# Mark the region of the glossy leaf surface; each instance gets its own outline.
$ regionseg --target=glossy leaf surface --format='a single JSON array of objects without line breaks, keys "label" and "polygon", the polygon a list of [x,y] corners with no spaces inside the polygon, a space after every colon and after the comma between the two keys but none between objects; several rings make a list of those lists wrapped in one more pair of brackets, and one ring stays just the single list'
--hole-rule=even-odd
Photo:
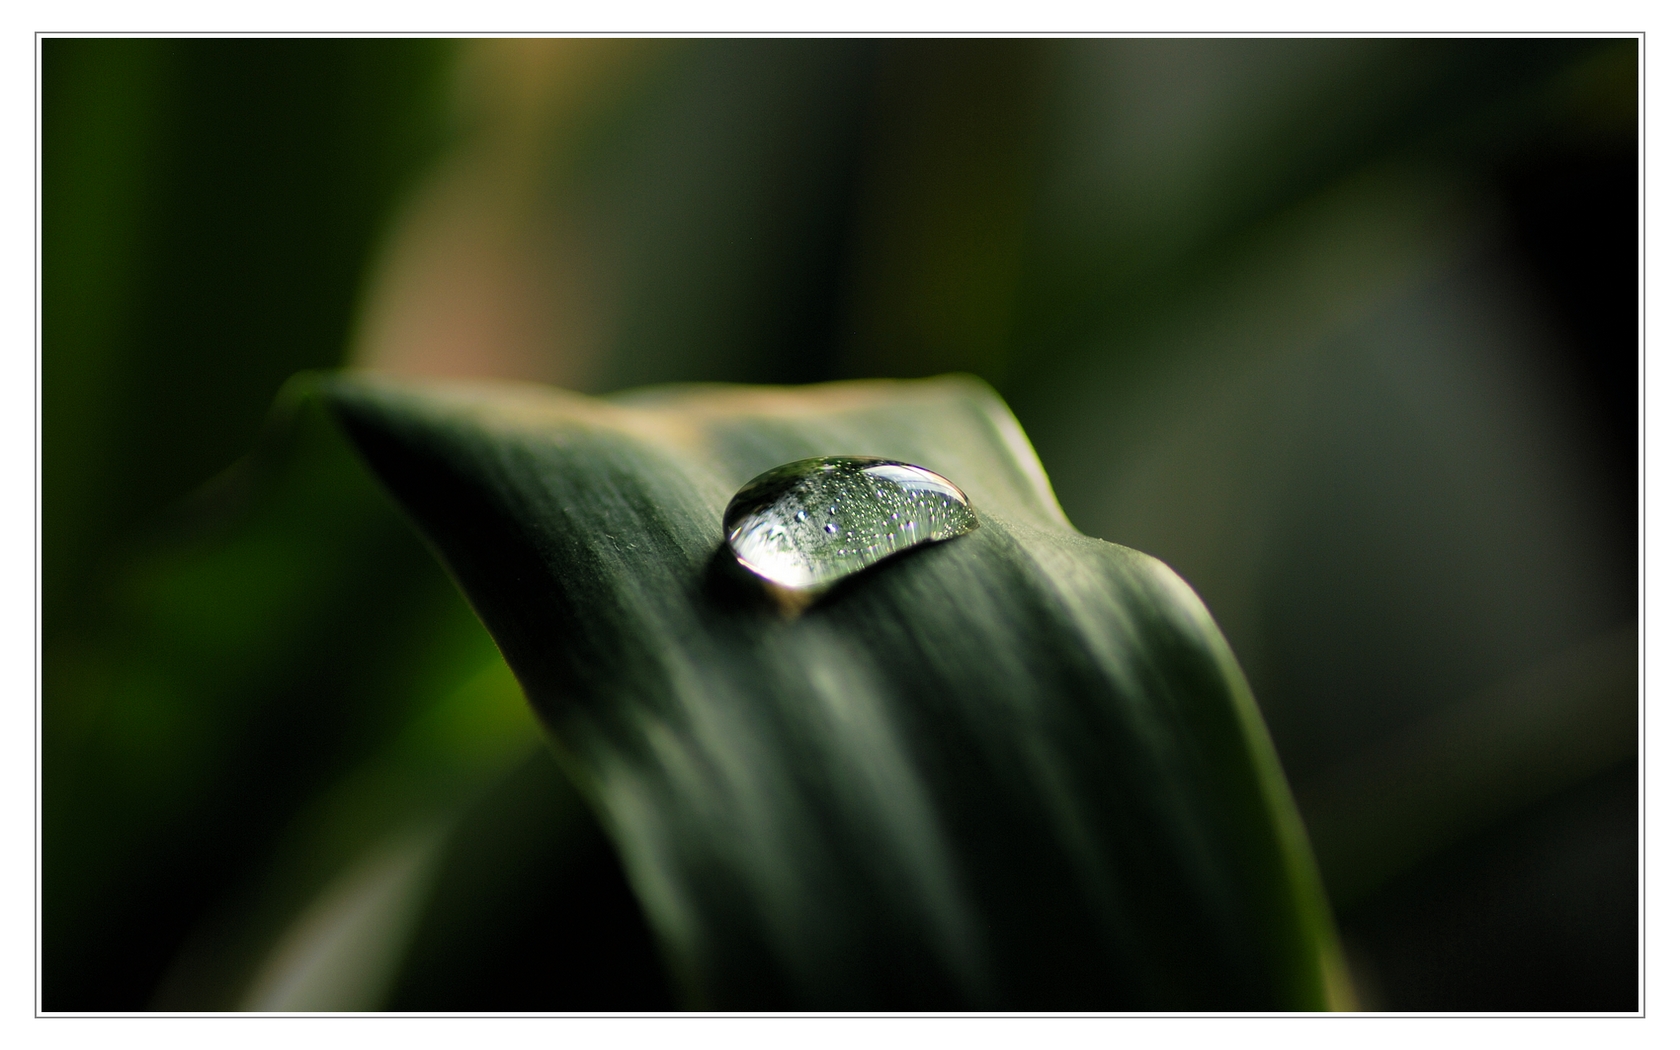
[{"label": "glossy leaf surface", "polygon": [[[675,387],[594,400],[537,386],[425,384],[347,375],[324,382],[325,395],[366,457],[437,549],[502,650],[554,740],[567,770],[601,815],[688,1005],[716,1009],[1292,1010],[1341,1005],[1339,957],[1313,862],[1260,718],[1229,648],[1191,589],[1157,560],[1080,534],[1067,523],[1018,424],[988,387],[967,378],[782,388]],[[722,511],[739,486],[772,466],[817,455],[874,455],[925,466],[963,487],[982,523],[972,534],[907,552],[847,579],[807,608],[790,613],[736,566],[723,542]]]}]

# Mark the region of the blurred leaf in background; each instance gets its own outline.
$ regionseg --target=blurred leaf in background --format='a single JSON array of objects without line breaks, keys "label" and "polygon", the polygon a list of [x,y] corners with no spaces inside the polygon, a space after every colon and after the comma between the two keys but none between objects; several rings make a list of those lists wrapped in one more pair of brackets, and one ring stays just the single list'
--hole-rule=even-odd
[{"label": "blurred leaf in background", "polygon": [[361,268],[395,195],[444,140],[436,102],[449,47],[429,42],[54,40],[44,44],[44,830],[45,1004],[50,1008],[142,1008],[196,925],[272,855],[277,837],[324,781],[374,747],[406,710],[495,659],[494,649],[362,472],[325,431],[201,486],[252,447],[278,384],[295,370],[341,359]]},{"label": "blurred leaf in background", "polygon": [[[314,409],[279,406],[265,446],[237,469],[286,375],[344,360],[394,373],[539,379],[590,392],[679,380],[787,382],[969,370],[994,383],[1018,414],[1076,527],[1163,558],[1198,589],[1247,671],[1320,856],[1366,1004],[1393,1009],[1632,1009],[1637,1004],[1636,553],[1637,523],[1637,42],[1606,40],[343,40],[52,40],[43,43],[44,1002],[49,1010],[301,1004],[484,1008],[650,1007],[670,1002],[634,903],[594,821],[546,763],[491,644],[427,553]],[[529,968],[541,921],[580,928],[579,953]],[[611,903],[583,926],[545,879]]]}]

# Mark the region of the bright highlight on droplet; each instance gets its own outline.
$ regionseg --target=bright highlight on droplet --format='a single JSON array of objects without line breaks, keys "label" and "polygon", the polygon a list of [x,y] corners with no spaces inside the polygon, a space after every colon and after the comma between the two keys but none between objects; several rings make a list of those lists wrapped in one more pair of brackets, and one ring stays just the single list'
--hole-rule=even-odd
[{"label": "bright highlight on droplet", "polygon": [[802,591],[816,591],[912,546],[953,538],[975,529],[980,524],[965,494],[946,478],[918,466],[883,459],[847,456],[801,460],[772,469],[747,482],[729,503],[724,516],[725,536],[736,558],[744,568],[781,587]]}]

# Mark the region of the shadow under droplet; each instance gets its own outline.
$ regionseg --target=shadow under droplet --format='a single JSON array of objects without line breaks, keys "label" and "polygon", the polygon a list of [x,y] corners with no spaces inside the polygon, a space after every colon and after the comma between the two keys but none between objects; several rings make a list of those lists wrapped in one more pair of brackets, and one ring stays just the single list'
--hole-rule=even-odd
[{"label": "shadow under droplet", "polygon": [[799,592],[775,586],[742,566],[726,542],[716,548],[706,564],[701,585],[701,593],[704,600],[720,613],[747,611],[760,614],[771,612],[787,618],[796,616],[811,604],[819,595],[807,592]]}]

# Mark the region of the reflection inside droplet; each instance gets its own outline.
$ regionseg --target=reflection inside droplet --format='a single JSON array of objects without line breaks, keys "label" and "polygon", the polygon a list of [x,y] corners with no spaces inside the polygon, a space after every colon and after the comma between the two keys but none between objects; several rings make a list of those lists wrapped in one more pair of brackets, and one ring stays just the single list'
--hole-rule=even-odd
[{"label": "reflection inside droplet", "polygon": [[[792,590],[815,591],[912,546],[953,538],[974,529],[980,524],[965,494],[948,480],[926,469],[894,461],[863,457],[826,457],[785,464],[750,480],[732,499],[725,513],[723,530],[739,564],[770,582]],[[818,526],[814,512],[824,509],[829,520]]]}]

